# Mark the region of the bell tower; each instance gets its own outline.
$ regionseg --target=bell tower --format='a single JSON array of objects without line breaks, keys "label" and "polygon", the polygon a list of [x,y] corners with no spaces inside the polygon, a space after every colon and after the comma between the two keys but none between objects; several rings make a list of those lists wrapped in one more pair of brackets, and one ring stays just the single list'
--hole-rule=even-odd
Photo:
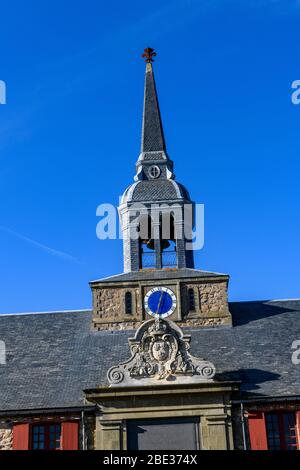
[{"label": "bell tower", "polygon": [[227,291],[229,275],[194,269],[194,263],[191,236],[193,225],[193,211],[194,205],[185,187],[176,181],[173,169],[173,162],[168,156],[157,95],[152,63],[156,54],[152,48],[146,48],[143,55],[146,65],[142,127],[141,149],[136,165],[136,172],[133,183],[125,190],[118,207],[123,238],[124,273],[89,282],[93,292],[93,329],[98,331],[105,329],[135,329],[151,318],[168,318],[179,325],[187,325],[193,327],[215,327],[221,325],[231,325],[231,317],[228,307]]},{"label": "bell tower", "polygon": [[176,181],[173,171],[173,163],[167,153],[152,63],[156,54],[152,48],[146,48],[143,55],[146,65],[142,127],[141,150],[136,165],[136,174],[134,178],[134,183],[129,186],[124,193],[119,208],[119,212],[123,235],[124,247],[124,272],[137,271],[147,269],[171,269],[194,268],[193,253],[191,248],[187,249],[187,240],[192,230],[193,204],[185,187]]}]

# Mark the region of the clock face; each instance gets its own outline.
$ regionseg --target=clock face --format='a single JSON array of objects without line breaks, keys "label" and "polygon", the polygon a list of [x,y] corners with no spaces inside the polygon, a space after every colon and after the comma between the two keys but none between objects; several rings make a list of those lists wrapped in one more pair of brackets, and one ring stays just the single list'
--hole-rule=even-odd
[{"label": "clock face", "polygon": [[176,297],[174,293],[171,289],[164,287],[156,287],[152,289],[145,295],[144,302],[145,309],[148,314],[157,318],[165,318],[171,315],[174,311],[176,307]]}]

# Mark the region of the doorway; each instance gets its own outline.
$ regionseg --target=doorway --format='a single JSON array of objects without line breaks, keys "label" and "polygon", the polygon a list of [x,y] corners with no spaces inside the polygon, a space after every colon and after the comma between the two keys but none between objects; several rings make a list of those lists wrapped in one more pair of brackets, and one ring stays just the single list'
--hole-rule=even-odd
[{"label": "doorway", "polygon": [[199,418],[169,418],[165,419],[127,420],[127,450],[199,450]]}]

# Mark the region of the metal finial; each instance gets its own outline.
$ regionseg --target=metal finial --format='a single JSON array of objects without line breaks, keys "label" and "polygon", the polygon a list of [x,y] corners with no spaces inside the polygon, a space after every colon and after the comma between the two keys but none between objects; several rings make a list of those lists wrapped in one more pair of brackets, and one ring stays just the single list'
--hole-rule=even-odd
[{"label": "metal finial", "polygon": [[153,57],[155,57],[157,55],[153,48],[152,48],[149,47],[144,49],[144,53],[140,56],[143,58],[144,58],[146,63],[150,63],[154,61]]}]

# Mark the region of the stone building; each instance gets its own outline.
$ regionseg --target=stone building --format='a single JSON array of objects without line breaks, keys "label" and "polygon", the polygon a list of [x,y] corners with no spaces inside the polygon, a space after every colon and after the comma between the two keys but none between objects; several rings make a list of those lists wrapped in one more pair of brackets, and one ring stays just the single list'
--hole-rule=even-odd
[{"label": "stone building", "polygon": [[204,450],[227,449],[298,449],[300,422],[300,366],[294,358],[293,340],[300,340],[300,300],[295,300],[228,303],[228,275],[195,269],[192,250],[188,244],[192,230],[193,203],[186,188],[175,179],[173,164],[167,152],[152,66],[153,50],[145,49],[146,69],[141,151],[137,161],[134,182],[124,192],[119,209],[120,219],[124,237],[124,273],[90,282],[93,299],[93,310],[10,315],[0,315],[0,338],[3,352],[0,363],[0,449],[117,449],[199,449]]}]

